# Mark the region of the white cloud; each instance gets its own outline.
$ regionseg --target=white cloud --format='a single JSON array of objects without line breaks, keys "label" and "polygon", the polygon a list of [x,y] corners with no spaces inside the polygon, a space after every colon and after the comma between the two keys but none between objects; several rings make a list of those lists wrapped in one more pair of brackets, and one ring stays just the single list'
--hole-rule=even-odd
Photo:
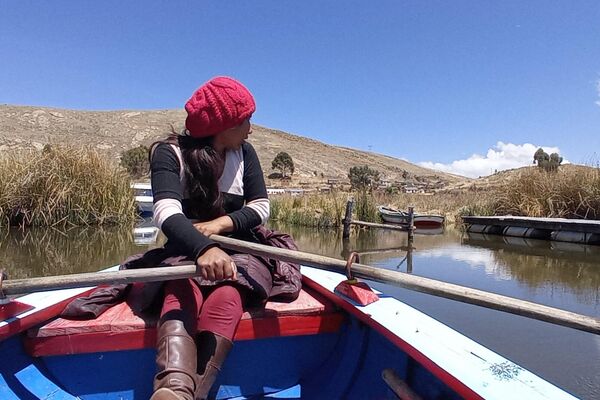
[{"label": "white cloud", "polygon": [[599,106],[600,106],[600,78],[596,83],[596,89],[598,94],[599,100],[598,100],[594,103]]},{"label": "white cloud", "polygon": [[[560,154],[559,147],[539,146],[531,143],[519,144],[506,143],[499,141],[494,148],[488,149],[486,156],[475,154],[468,158],[461,160],[457,160],[447,164],[428,161],[419,163],[420,166],[441,171],[475,178],[492,174],[495,170],[499,171],[509,169],[516,168],[532,164],[534,154],[537,149],[542,147],[546,153],[550,154],[555,152]],[[566,159],[563,163],[567,163]]]},{"label": "white cloud", "polygon": [[429,250],[419,251],[419,257],[424,258],[436,258],[449,257],[454,260],[466,264],[474,270],[483,269],[487,276],[492,276],[496,280],[511,280],[512,276],[496,259],[493,251],[489,250],[461,245],[452,245]]}]

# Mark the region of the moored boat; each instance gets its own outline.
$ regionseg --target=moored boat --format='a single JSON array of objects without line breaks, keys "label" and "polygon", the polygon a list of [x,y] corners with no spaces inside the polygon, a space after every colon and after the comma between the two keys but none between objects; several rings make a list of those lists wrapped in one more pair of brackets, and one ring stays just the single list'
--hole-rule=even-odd
[{"label": "moored boat", "polygon": [[[309,399],[397,399],[391,388],[403,387],[413,398],[432,399],[484,398],[569,399],[574,397],[550,383],[397,299],[385,296],[366,306],[361,306],[335,292],[337,285],[346,279],[345,275],[303,266],[304,288],[297,300],[291,303],[267,303],[263,308],[249,310],[241,320],[235,339],[236,344],[219,377],[211,396],[220,399],[266,398]],[[134,314],[127,301],[110,309],[93,321],[70,321],[55,317],[68,301],[92,290],[86,288],[59,290],[30,294],[17,299],[35,308],[0,323],[0,399],[148,399],[151,393],[154,368],[156,317]],[[382,374],[397,378],[384,380]]]},{"label": "moored boat", "polygon": [[141,215],[149,215],[153,213],[153,197],[152,188],[150,183],[132,183],[131,187],[134,193],[136,204]]},{"label": "moored boat", "polygon": [[[409,225],[409,213],[389,207],[379,205],[378,210],[383,221],[387,223],[405,225]],[[413,216],[413,223],[416,228],[433,228],[442,226],[444,223],[445,217],[440,215],[435,215],[419,214],[415,213]]]}]

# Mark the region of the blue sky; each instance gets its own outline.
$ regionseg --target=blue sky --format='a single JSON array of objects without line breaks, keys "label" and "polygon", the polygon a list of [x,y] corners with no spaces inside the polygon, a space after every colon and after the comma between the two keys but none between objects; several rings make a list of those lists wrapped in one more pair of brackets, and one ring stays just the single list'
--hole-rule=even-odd
[{"label": "blue sky", "polygon": [[199,85],[215,75],[231,75],[245,83],[255,95],[258,107],[253,122],[333,144],[377,152],[453,172],[476,176],[529,162],[528,150],[539,146],[558,151],[572,163],[597,163],[600,157],[600,2],[596,1],[260,1],[46,1],[0,1],[0,103],[94,110],[180,108]]}]

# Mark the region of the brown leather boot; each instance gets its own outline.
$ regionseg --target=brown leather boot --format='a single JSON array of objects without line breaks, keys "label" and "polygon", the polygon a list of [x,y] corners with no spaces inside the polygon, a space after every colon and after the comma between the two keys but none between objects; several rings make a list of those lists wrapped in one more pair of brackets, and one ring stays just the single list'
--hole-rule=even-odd
[{"label": "brown leather boot", "polygon": [[150,400],[194,400],[197,386],[197,377],[196,373],[197,367],[197,352],[195,342],[186,330],[182,321],[176,320],[168,320],[161,323],[158,329],[157,352],[156,360],[158,371],[154,379],[154,393]]},{"label": "brown leather boot", "polygon": [[198,345],[198,370],[199,378],[196,393],[196,400],[204,400],[208,398],[209,391],[214,383],[229,352],[234,344],[228,339],[224,337],[208,331],[202,331],[197,335]]}]

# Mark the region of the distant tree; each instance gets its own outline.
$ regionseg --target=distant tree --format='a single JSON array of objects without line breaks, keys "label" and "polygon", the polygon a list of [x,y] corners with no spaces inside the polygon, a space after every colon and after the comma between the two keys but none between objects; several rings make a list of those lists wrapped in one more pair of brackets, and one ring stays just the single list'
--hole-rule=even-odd
[{"label": "distant tree", "polygon": [[398,193],[398,188],[393,186],[390,186],[385,188],[385,193],[389,195],[392,195]]},{"label": "distant tree", "polygon": [[533,163],[536,164],[537,162],[538,166],[540,161],[545,161],[549,160],[549,156],[548,155],[542,148],[538,148],[534,154],[533,159]]},{"label": "distant tree", "polygon": [[287,178],[288,170],[290,175],[292,175],[295,169],[293,160],[290,155],[286,152],[279,152],[275,157],[272,162],[272,169],[277,170],[281,172],[283,178]]},{"label": "distant tree", "polygon": [[562,158],[558,153],[551,153],[550,156],[550,162],[549,162],[551,170],[557,170],[558,168],[561,164],[563,160],[563,156]]},{"label": "distant tree", "polygon": [[147,146],[140,145],[140,146],[130,149],[121,153],[121,158],[120,162],[121,166],[125,168],[131,176],[135,177],[139,177],[146,174],[149,170],[148,152],[149,150]]},{"label": "distant tree", "polygon": [[534,164],[538,164],[538,167],[548,172],[557,171],[559,167],[563,160],[563,158],[557,153],[553,153],[549,155],[540,147],[534,154],[533,160]]},{"label": "distant tree", "polygon": [[349,171],[348,177],[350,180],[352,188],[359,190],[371,190],[375,187],[378,182],[380,178],[380,172],[376,170],[370,168],[366,165],[360,166],[351,167]]}]

